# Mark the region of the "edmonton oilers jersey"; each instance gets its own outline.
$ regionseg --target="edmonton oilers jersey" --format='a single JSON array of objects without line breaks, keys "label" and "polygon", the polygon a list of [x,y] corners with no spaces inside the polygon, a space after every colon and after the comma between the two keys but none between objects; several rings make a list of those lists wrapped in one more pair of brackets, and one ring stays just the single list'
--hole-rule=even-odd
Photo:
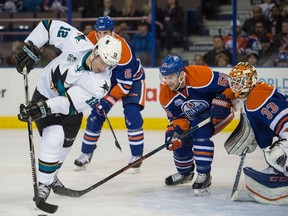
[{"label": "edmonton oilers jersey", "polygon": [[259,146],[263,149],[271,145],[273,140],[273,137],[276,136],[286,139],[288,138],[288,96],[281,92],[276,88],[265,83],[257,83],[249,93],[245,107],[245,111],[248,118],[255,134],[256,140]]},{"label": "edmonton oilers jersey", "polygon": [[159,98],[162,106],[165,110],[170,121],[173,117],[187,117],[191,121],[196,119],[203,113],[207,110],[211,108],[211,103],[214,97],[215,98],[217,94],[221,94],[224,90],[228,88],[228,77],[226,74],[213,71],[210,67],[202,66],[190,65],[192,66],[186,66],[186,84],[184,88],[177,91],[171,91],[165,83],[161,83],[161,89]]}]

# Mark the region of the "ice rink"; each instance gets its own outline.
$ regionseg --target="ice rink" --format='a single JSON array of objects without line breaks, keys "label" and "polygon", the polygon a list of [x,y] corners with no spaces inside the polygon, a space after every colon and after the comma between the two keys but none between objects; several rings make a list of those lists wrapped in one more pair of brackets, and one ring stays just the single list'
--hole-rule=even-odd
[{"label": "ice rink", "polygon": [[[107,216],[189,216],[266,216],[280,216],[288,215],[288,207],[263,205],[255,202],[247,196],[247,192],[243,189],[236,202],[230,201],[230,195],[240,157],[227,155],[223,145],[229,133],[221,133],[213,138],[215,145],[215,155],[212,170],[212,178],[211,195],[203,197],[195,197],[191,188],[191,183],[172,187],[165,186],[164,179],[169,175],[175,173],[175,169],[172,158],[172,153],[164,149],[144,161],[139,175],[132,175],[129,170],[119,175],[83,196],[79,198],[62,197],[52,193],[46,202],[58,205],[60,209],[53,215],[66,216],[86,216],[90,215]],[[1,174],[0,181],[0,216],[27,216],[50,215],[36,208],[32,200],[33,194],[32,181],[27,130],[0,130],[0,170]],[[122,154],[114,145],[114,140],[110,130],[104,130],[100,139],[99,144],[92,161],[87,170],[80,172],[75,172],[73,162],[80,152],[80,147],[83,131],[80,131],[72,149],[60,171],[58,176],[67,187],[81,190],[87,188],[127,165],[130,158],[130,152],[125,130],[114,130],[123,151]],[[163,144],[163,137],[164,131],[145,131],[145,154]],[[261,169],[266,167],[261,151],[257,149],[254,153],[246,155],[245,166]],[[38,133],[34,130],[35,151],[37,156],[39,139]],[[244,183],[244,174],[242,173],[240,185]]]}]

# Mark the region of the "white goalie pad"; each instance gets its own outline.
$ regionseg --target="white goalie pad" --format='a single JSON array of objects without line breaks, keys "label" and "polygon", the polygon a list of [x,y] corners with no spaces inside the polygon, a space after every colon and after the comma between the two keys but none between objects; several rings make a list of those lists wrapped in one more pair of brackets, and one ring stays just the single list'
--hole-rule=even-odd
[{"label": "white goalie pad", "polygon": [[249,196],[253,199],[259,203],[265,204],[276,205],[288,205],[288,177],[281,175],[273,174],[269,174],[257,171],[249,167],[244,167],[245,180],[246,188]]},{"label": "white goalie pad", "polygon": [[240,116],[240,121],[236,128],[228,138],[224,144],[224,146],[228,154],[239,155],[241,155],[246,147],[248,147],[249,148],[247,152],[247,153],[251,153],[252,152],[256,149],[257,145],[257,143],[255,139],[255,136],[247,117],[246,118],[246,114],[242,112]]}]

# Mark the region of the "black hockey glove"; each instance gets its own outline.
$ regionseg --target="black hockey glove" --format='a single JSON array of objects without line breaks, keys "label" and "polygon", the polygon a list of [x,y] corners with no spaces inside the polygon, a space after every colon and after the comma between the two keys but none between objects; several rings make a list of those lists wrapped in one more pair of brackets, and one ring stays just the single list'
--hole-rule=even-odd
[{"label": "black hockey glove", "polygon": [[39,100],[38,102],[32,103],[28,105],[22,104],[20,106],[20,114],[18,114],[18,118],[20,121],[27,122],[29,121],[29,117],[31,117],[31,121],[34,121],[40,118],[43,118],[51,114],[51,111],[47,104],[44,100]]},{"label": "black hockey glove", "polygon": [[38,48],[34,45],[32,41],[29,40],[28,43],[25,44],[22,51],[19,52],[16,56],[16,68],[19,73],[23,74],[23,70],[25,66],[26,66],[28,74],[32,69],[33,69],[35,64],[40,61],[40,52]]}]

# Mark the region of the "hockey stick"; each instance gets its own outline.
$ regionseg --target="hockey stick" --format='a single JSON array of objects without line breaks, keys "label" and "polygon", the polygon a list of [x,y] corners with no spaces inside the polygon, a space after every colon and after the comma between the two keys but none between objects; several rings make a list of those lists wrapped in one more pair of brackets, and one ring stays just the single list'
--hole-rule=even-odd
[{"label": "hockey stick", "polygon": [[[45,201],[44,199],[39,197],[38,194],[38,184],[36,170],[35,157],[34,146],[33,137],[33,133],[31,117],[29,117],[28,124],[29,148],[30,146],[30,156],[32,172],[33,186],[34,192],[34,196],[33,200],[38,208],[43,211],[49,213],[54,213],[57,211],[58,207],[57,205],[50,204],[46,202]],[[25,103],[28,105],[30,103],[29,96],[28,75],[27,68],[25,68],[23,72],[24,83],[25,93]]]},{"label": "hockey stick", "polygon": [[235,201],[237,198],[242,188],[242,186],[238,188],[238,187],[240,180],[241,175],[244,163],[244,160],[246,156],[247,152],[249,149],[248,145],[243,151],[241,155],[241,157],[240,161],[236,175],[234,182],[234,183],[231,195],[231,201]]},{"label": "hockey stick", "polygon": [[[80,197],[96,188],[120,174],[139,163],[140,163],[151,156],[158,152],[164,148],[165,148],[168,143],[164,143],[164,144],[153,150],[132,163],[124,167],[112,174],[102,180],[87,188],[83,190],[75,190],[63,187],[57,187],[53,188],[54,193],[65,196],[72,197]],[[210,122],[210,117],[209,117],[204,120],[198,124],[192,127],[182,135],[178,138],[182,138],[187,136],[194,132],[194,131]]]},{"label": "hockey stick", "polygon": [[122,152],[121,146],[120,145],[117,139],[111,124],[105,111],[106,110],[103,110],[104,116],[106,119],[108,126],[109,126],[115,140],[115,146]]}]

